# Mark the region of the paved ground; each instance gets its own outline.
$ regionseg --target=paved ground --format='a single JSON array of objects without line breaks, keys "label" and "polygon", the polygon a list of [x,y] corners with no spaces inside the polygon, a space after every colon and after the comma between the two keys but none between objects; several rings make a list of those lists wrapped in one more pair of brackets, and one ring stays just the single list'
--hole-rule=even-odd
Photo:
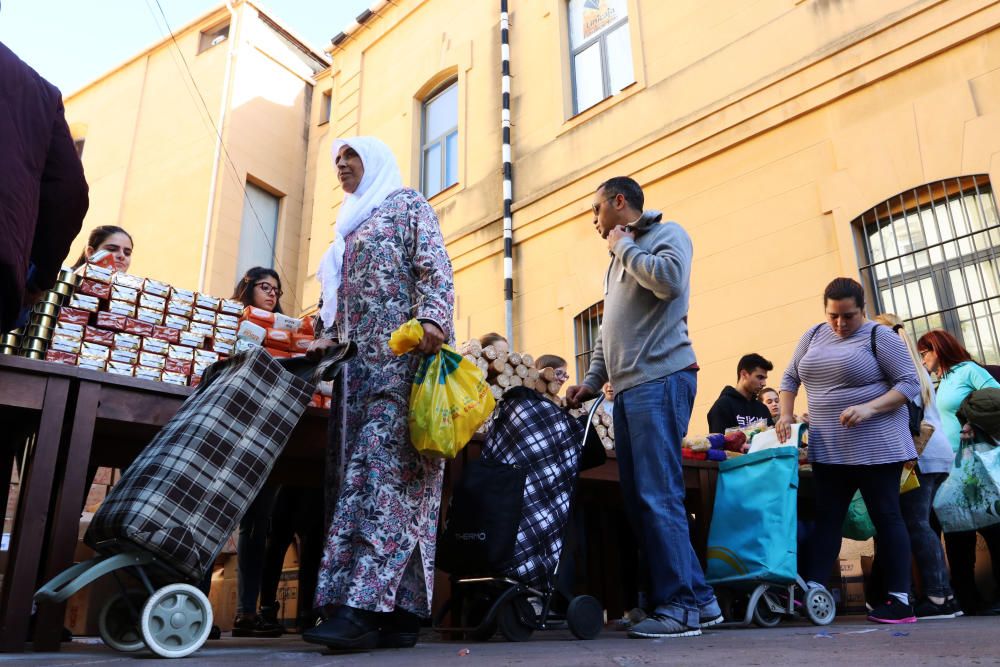
[{"label": "paved ground", "polygon": [[[916,667],[922,665],[1000,665],[1000,617],[963,618],[951,621],[927,621],[908,626],[876,626],[854,616],[823,629],[806,624],[787,624],[771,629],[712,629],[701,637],[669,640],[628,640],[623,632],[607,631],[594,641],[582,642],[561,631],[539,633],[529,642],[513,644],[495,640],[484,644],[471,642],[444,642],[431,632],[413,649],[334,655],[304,643],[296,635],[275,639],[248,640],[228,638],[210,644],[186,660],[188,665],[292,664],[297,666],[328,665],[478,667],[498,665],[533,665],[541,667],[579,667],[602,665],[621,667],[662,664],[721,667],[756,665],[765,667],[833,665],[844,667],[867,665]],[[149,653],[125,655],[106,648],[97,638],[76,640],[57,654],[0,655],[0,663],[12,665],[102,665],[131,663],[147,664],[155,658]]]}]

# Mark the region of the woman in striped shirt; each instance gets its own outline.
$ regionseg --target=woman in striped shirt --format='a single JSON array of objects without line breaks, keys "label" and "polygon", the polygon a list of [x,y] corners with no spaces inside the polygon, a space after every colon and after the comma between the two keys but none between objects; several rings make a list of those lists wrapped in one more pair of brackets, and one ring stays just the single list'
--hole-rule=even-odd
[{"label": "woman in striped shirt", "polygon": [[916,620],[909,598],[910,542],[899,504],[899,484],[904,462],[918,458],[908,426],[907,400],[915,400],[920,392],[916,370],[903,342],[887,327],[877,326],[864,317],[864,291],[860,284],[848,278],[836,278],[825,288],[824,301],[827,322],[808,329],[800,340],[781,383],[781,415],[775,429],[781,442],[789,439],[795,398],[800,386],[806,386],[810,419],[809,456],[813,465],[817,522],[804,579],[812,586],[824,585],[840,550],[842,524],[853,494],[859,488],[879,535],[889,599],[870,613],[869,620],[887,623],[910,623]]}]

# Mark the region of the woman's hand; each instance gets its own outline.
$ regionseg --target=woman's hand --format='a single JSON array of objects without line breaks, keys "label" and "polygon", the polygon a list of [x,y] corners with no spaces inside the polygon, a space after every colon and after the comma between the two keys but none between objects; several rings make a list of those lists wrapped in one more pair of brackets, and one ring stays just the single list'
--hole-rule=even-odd
[{"label": "woman's hand", "polygon": [[444,334],[440,328],[433,322],[421,322],[423,328],[424,334],[419,344],[417,345],[416,350],[426,355],[433,355],[440,351],[442,345],[445,339]]},{"label": "woman's hand", "polygon": [[775,424],[775,430],[779,443],[785,443],[791,438],[791,426],[794,422],[794,417],[790,415],[782,414]]},{"label": "woman's hand", "polygon": [[316,360],[321,359],[329,348],[336,344],[338,342],[331,339],[321,338],[311,342],[306,354],[309,359]]},{"label": "woman's hand", "polygon": [[851,406],[843,411],[840,416],[840,421],[841,425],[847,428],[853,427],[870,418],[877,413],[869,404],[861,404],[863,405]]}]

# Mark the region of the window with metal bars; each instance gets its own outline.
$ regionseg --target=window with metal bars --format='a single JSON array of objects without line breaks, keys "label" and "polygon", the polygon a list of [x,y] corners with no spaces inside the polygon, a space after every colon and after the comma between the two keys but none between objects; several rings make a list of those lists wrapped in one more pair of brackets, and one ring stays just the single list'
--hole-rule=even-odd
[{"label": "window with metal bars", "polygon": [[581,382],[589,368],[600,330],[603,315],[604,301],[595,304],[579,314],[574,318],[575,355],[577,382]]},{"label": "window with metal bars", "polygon": [[974,358],[989,364],[1000,363],[1000,260],[996,247],[1000,244],[1000,214],[987,175],[976,175],[938,181],[902,193],[870,209],[854,221],[861,271],[875,311],[894,313],[906,322],[915,338],[932,329],[945,329],[961,340]]}]

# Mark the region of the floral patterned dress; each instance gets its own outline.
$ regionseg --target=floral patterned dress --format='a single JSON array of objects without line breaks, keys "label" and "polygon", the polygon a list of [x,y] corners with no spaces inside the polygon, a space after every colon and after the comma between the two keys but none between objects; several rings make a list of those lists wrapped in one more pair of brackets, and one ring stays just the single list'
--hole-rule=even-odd
[{"label": "floral patterned dress", "polygon": [[326,479],[328,528],[315,596],[315,606],[342,605],[385,613],[398,607],[421,616],[429,616],[433,585],[435,548],[444,462],[420,456],[410,442],[408,426],[409,389],[422,356],[416,351],[396,358],[386,345],[392,331],[412,317],[437,323],[450,341],[453,333],[453,274],[436,215],[422,195],[406,187],[390,194],[365,222],[346,238],[342,283],[338,293],[337,323],[323,331],[322,336],[350,338],[358,345],[358,355],[344,367],[339,396],[346,386],[346,401],[335,401],[331,417]]}]

